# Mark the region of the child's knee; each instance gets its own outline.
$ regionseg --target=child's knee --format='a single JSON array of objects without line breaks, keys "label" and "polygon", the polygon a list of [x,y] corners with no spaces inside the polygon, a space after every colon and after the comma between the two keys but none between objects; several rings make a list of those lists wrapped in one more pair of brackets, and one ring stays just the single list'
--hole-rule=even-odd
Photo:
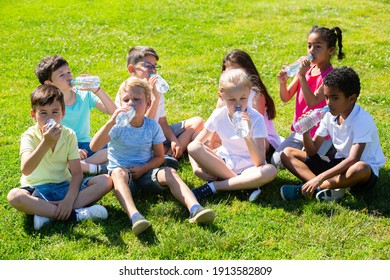
[{"label": "child's knee", "polygon": [[366,163],[362,161],[360,161],[356,163],[349,168],[349,172],[353,173],[351,174],[356,174],[363,178],[367,177],[368,178],[369,178],[371,174],[371,170],[370,166]]},{"label": "child's knee", "polygon": [[7,199],[12,206],[20,205],[22,202],[22,197],[27,194],[20,189],[16,188],[14,188],[8,193],[7,198]]},{"label": "child's knee", "polygon": [[189,144],[187,148],[188,153],[191,155],[191,156],[196,154],[202,151],[203,151],[204,147],[204,146],[201,142],[197,141],[194,141],[190,143]]}]

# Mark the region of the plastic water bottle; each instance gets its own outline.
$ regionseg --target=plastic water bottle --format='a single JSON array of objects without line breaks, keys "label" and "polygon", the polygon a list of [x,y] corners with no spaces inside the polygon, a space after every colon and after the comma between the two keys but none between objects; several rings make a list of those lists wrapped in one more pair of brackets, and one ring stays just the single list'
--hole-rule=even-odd
[{"label": "plastic water bottle", "polygon": [[80,76],[73,79],[69,83],[73,86],[77,88],[87,88],[85,89],[98,88],[100,85],[100,78],[97,76]]},{"label": "plastic water bottle", "polygon": [[294,129],[297,133],[302,134],[309,130],[322,120],[326,113],[327,112],[329,112],[329,106],[324,106],[326,107],[314,109],[310,114],[304,117],[303,117],[293,124]]},{"label": "plastic water bottle", "polygon": [[166,93],[168,91],[169,87],[168,83],[161,77],[161,75],[153,73],[150,73],[150,77],[157,75],[158,79],[157,77],[156,86],[157,90],[161,93]]},{"label": "plastic water bottle", "polygon": [[129,107],[130,110],[128,111],[119,113],[117,117],[116,118],[116,124],[119,126],[124,127],[127,125],[128,125],[135,115],[136,111],[134,107],[132,106]]},{"label": "plastic water bottle", "polygon": [[242,111],[240,107],[235,108],[235,112],[232,117],[233,121],[235,134],[239,137],[242,138],[248,135],[249,131],[248,123],[247,121],[242,119]]},{"label": "plastic water bottle", "polygon": [[[299,71],[301,68],[301,64],[298,59],[297,61],[287,66],[286,66],[284,70],[286,71],[288,77],[292,77],[296,75]],[[307,55],[309,56],[303,56],[300,58],[308,58],[311,62],[314,58],[314,56],[312,54]]]},{"label": "plastic water bottle", "polygon": [[47,126],[48,124],[47,130],[51,128],[51,127],[56,125],[57,124],[55,120],[53,119],[48,119],[46,122]]}]

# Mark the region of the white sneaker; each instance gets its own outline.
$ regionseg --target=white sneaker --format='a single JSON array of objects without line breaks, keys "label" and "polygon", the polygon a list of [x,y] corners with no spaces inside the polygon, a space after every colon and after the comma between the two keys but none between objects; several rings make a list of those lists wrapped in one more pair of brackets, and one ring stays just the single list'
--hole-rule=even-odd
[{"label": "white sneaker", "polygon": [[253,202],[253,201],[257,200],[261,192],[261,189],[259,188],[255,190],[254,190],[249,197],[249,201]]},{"label": "white sneaker", "polygon": [[108,213],[104,206],[98,205],[94,205],[89,207],[83,208],[75,209],[77,218],[77,221],[86,220],[106,219],[107,219],[108,215]]},{"label": "white sneaker", "polygon": [[34,230],[38,230],[44,225],[50,222],[50,219],[47,217],[40,216],[38,215],[34,215]]},{"label": "white sneaker", "polygon": [[345,189],[326,189],[319,191],[316,195],[316,197],[317,201],[321,202],[322,201],[330,202],[331,201],[336,201],[340,199],[344,196],[345,192]]}]

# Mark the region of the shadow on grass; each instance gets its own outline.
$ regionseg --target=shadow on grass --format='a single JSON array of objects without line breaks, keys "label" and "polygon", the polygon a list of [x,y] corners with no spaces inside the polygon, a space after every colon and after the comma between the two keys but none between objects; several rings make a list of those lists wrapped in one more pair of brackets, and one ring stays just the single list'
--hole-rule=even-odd
[{"label": "shadow on grass", "polygon": [[[386,169],[381,169],[379,179],[375,185],[374,189],[362,195],[353,195],[347,191],[345,196],[341,200],[336,203],[340,206],[352,210],[360,211],[365,210],[370,215],[389,217],[390,215],[390,191],[389,187],[390,177],[390,171]],[[318,203],[315,198],[309,199],[298,199],[295,201],[288,202],[283,200],[280,194],[280,186],[287,184],[300,184],[301,182],[295,178],[291,180],[281,177],[276,177],[274,181],[266,185],[261,188],[262,192],[256,201],[251,203],[266,207],[281,208],[289,212],[293,212],[297,214],[302,213],[302,207],[313,202]],[[235,198],[241,201],[248,201],[249,196],[253,190],[245,191],[223,192],[216,194],[207,200],[210,204],[220,204],[231,205],[234,198]],[[326,215],[328,211],[330,217],[335,209],[329,206],[333,203],[320,202]]]}]

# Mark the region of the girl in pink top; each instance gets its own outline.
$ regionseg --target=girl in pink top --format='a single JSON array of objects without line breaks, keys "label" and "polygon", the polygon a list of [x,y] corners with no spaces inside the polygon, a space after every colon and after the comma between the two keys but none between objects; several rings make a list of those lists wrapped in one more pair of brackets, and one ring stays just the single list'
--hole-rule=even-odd
[{"label": "girl in pink top", "polygon": [[[326,106],[325,98],[323,92],[323,79],[333,68],[331,61],[332,56],[336,53],[336,43],[338,43],[338,52],[337,56],[339,61],[345,57],[342,51],[342,30],[338,27],[330,28],[314,26],[309,33],[307,43],[307,52],[315,58],[311,61],[307,58],[300,58],[301,68],[287,88],[288,77],[284,67],[277,75],[280,85],[279,91],[281,100],[288,103],[296,93],[296,102],[293,123],[297,121],[304,114],[316,108],[320,108]],[[275,166],[282,166],[280,158],[281,154],[286,147],[293,147],[299,149],[303,149],[303,141],[302,136],[295,132],[291,125],[292,133],[281,143],[272,156],[271,161]],[[332,145],[329,139],[322,144],[318,153],[323,156],[327,154]],[[315,126],[310,133],[313,136],[317,128]]]}]

